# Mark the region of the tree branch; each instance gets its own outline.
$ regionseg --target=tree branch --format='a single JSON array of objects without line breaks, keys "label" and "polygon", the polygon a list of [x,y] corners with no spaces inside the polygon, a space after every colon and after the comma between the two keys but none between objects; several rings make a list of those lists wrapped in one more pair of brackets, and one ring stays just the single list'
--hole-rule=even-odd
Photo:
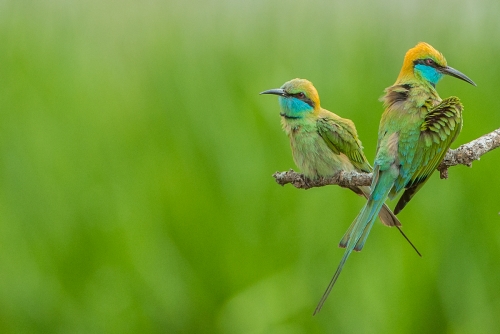
[{"label": "tree branch", "polygon": [[[461,146],[456,149],[450,149],[441,163],[437,168],[440,173],[440,177],[444,179],[448,178],[448,168],[457,165],[464,165],[471,167],[473,161],[480,160],[481,156],[500,146],[500,128],[492,132]],[[302,174],[290,170],[286,172],[277,172],[272,175],[278,184],[283,185],[290,183],[297,188],[304,189],[309,189],[315,187],[320,187],[328,185],[338,185],[342,187],[363,186],[367,186],[371,185],[372,173],[344,172],[342,171],[329,178],[309,179]]]},{"label": "tree branch", "polygon": [[456,149],[450,149],[441,163],[437,168],[440,172],[440,177],[444,179],[448,178],[448,168],[459,164],[469,166],[467,167],[472,167],[472,161],[479,160],[481,156],[500,146],[500,129],[492,131],[492,132],[461,146]]}]

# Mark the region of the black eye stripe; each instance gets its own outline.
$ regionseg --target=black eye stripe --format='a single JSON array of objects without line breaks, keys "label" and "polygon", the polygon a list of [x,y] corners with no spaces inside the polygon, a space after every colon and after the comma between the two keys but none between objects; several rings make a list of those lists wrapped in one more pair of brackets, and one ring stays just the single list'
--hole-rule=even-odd
[{"label": "black eye stripe", "polygon": [[430,58],[426,58],[424,59],[418,59],[413,62],[415,66],[416,65],[418,64],[428,66],[439,69],[440,68],[442,67],[432,59]]},{"label": "black eye stripe", "polygon": [[297,92],[299,93],[287,93],[287,96],[296,98],[306,103],[312,107],[313,108],[315,107],[315,103],[302,92]]}]

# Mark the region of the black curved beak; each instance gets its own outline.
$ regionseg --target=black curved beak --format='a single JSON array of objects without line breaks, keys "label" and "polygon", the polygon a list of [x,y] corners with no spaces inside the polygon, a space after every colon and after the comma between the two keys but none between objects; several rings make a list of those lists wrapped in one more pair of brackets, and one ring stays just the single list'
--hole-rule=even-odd
[{"label": "black curved beak", "polygon": [[442,68],[441,69],[441,73],[452,76],[456,78],[460,79],[469,83],[474,86],[477,86],[473,81],[464,74],[457,70],[451,67],[447,66]]},{"label": "black curved beak", "polygon": [[285,96],[287,95],[285,91],[282,89],[269,89],[271,90],[267,90],[260,93],[260,95],[265,94],[271,94],[281,96]]}]

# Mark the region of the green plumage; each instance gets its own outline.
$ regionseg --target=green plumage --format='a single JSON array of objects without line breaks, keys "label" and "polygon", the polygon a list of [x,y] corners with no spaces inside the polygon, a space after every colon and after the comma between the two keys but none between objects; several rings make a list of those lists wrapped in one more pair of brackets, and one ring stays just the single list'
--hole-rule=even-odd
[{"label": "green plumage", "polygon": [[[386,138],[391,138],[392,134],[398,134],[398,152],[396,156],[391,156],[386,150],[380,150],[376,161],[393,161],[394,157],[400,162],[400,171],[389,194],[389,198],[393,198],[404,188],[406,189],[395,208],[395,214],[399,213],[414,195],[424,184],[443,159],[452,142],[456,139],[462,127],[462,105],[457,97],[451,97],[444,100],[440,99],[435,89],[429,85],[406,84],[393,86],[387,89],[384,101],[386,108],[381,120],[379,135],[379,145]],[[406,86],[407,99],[403,101],[394,101],[392,92],[395,89],[400,91],[402,86]],[[402,122],[399,115],[403,109],[406,113],[406,119]]]},{"label": "green plumage", "polygon": [[357,137],[356,130],[352,121],[340,117],[324,109],[320,109],[317,113],[312,112],[299,119],[290,119],[282,116],[282,127],[289,137],[293,156],[295,162],[304,175],[310,178],[315,179],[319,177],[325,177],[332,176],[339,171],[360,171],[371,172],[371,167],[363,153],[361,143]]},{"label": "green plumage", "polygon": [[475,85],[468,77],[447,65],[446,61],[440,53],[426,43],[419,43],[416,47],[409,50],[406,54],[402,69],[394,85],[386,89],[383,99],[385,108],[379,127],[377,150],[370,193],[367,202],[349,228],[340,242],[340,246],[346,249],[337,269],[316,309],[315,313],[320,310],[339,276],[346,261],[353,250],[360,251],[364,245],[375,220],[387,197],[392,198],[405,189],[393,213],[401,211],[426,181],[442,160],[447,151],[460,132],[462,125],[462,106],[458,98],[452,97],[442,100],[435,89],[437,82],[445,75],[451,75]]}]

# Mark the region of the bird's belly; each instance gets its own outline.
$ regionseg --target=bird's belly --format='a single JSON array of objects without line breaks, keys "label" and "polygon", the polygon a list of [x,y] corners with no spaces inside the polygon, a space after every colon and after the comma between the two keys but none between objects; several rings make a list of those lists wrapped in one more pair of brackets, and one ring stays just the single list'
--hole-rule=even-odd
[{"label": "bird's belly", "polygon": [[291,138],[291,145],[294,161],[304,175],[310,178],[325,177],[332,176],[341,170],[346,171],[352,171],[356,169],[352,164],[347,156],[341,153],[337,154],[332,151],[318,134],[314,132],[314,135],[310,134],[301,136],[295,136]]}]

